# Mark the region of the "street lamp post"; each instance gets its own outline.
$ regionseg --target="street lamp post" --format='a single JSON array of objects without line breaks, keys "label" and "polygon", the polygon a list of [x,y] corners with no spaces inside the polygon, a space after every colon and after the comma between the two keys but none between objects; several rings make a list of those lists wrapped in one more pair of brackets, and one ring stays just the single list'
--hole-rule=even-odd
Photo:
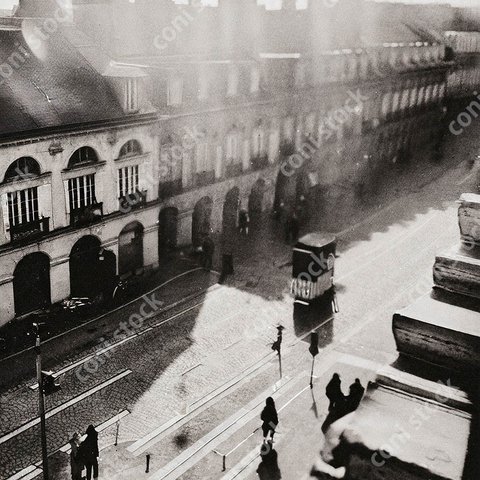
[{"label": "street lamp post", "polygon": [[36,335],[36,343],[35,347],[36,355],[36,372],[38,385],[39,401],[38,405],[40,421],[41,431],[42,460],[43,478],[45,480],[49,480],[47,443],[45,409],[44,398],[44,390],[42,370],[41,353],[40,323],[34,323],[33,325]]}]

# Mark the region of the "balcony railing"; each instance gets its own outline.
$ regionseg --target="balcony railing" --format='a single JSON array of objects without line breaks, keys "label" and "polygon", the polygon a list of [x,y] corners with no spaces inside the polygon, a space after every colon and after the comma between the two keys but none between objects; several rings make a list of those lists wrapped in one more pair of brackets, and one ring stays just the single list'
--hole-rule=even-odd
[{"label": "balcony railing", "polygon": [[12,242],[21,241],[27,239],[36,238],[41,236],[49,232],[49,218],[42,218],[26,223],[24,223],[10,227],[10,234]]},{"label": "balcony railing", "polygon": [[195,178],[195,184],[197,187],[206,186],[214,183],[215,181],[215,171],[203,171],[205,172],[200,172],[196,173]]},{"label": "balcony railing", "polygon": [[260,170],[267,167],[268,165],[268,155],[264,154],[260,154],[262,155],[258,155],[251,158],[251,165],[253,170]]},{"label": "balcony railing", "polygon": [[182,191],[182,178],[174,180],[160,183],[159,186],[159,191],[158,195],[160,199],[164,199],[180,194]]},{"label": "balcony railing", "polygon": [[290,156],[294,154],[295,152],[295,146],[293,142],[282,142],[280,146],[280,151],[281,155],[286,156]]},{"label": "balcony railing", "polygon": [[233,162],[227,164],[225,169],[226,177],[234,177],[242,174],[242,164],[237,162]]},{"label": "balcony railing", "polygon": [[76,227],[90,224],[102,218],[103,216],[103,203],[94,203],[94,204],[71,210],[70,215],[70,222],[71,226],[76,226]]},{"label": "balcony railing", "polygon": [[140,191],[138,190],[134,193],[128,194],[123,196],[119,198],[119,207],[120,211],[127,213],[134,209],[140,208],[145,205],[146,205],[147,201],[147,191]]}]

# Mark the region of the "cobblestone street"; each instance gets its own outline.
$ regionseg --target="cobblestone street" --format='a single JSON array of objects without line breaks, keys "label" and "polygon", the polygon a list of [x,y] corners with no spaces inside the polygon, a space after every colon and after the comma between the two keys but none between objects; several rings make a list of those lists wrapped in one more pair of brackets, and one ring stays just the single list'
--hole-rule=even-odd
[{"label": "cobblestone street", "polygon": [[[197,296],[167,312],[150,317],[136,335],[108,348],[108,340],[69,358],[60,359],[51,367],[54,371],[67,370],[61,377],[61,390],[47,398],[46,408],[51,414],[47,421],[49,451],[53,453],[65,445],[74,431],[84,431],[88,424],[100,425],[119,414],[123,416],[100,433],[102,479],[145,478],[145,453],[151,454],[151,478],[222,478],[221,459],[213,450],[223,452],[236,449],[228,459],[229,468],[240,462],[248,464],[241,478],[255,478],[255,455],[250,463],[243,459],[258,447],[258,434],[249,437],[257,422],[257,413],[232,421],[239,428],[226,428],[209,449],[190,458],[185,454],[213,430],[241,411],[277,384],[280,405],[285,405],[286,420],[281,429],[276,447],[288,474],[282,478],[301,478],[320,446],[304,450],[304,446],[318,437],[318,427],[299,439],[294,427],[298,421],[308,430],[309,417],[295,416],[287,405],[290,400],[311,407],[313,393],[317,401],[318,423],[325,411],[322,385],[335,366],[367,379],[375,365],[395,359],[395,349],[391,333],[391,314],[422,294],[431,283],[431,266],[436,252],[451,245],[457,236],[455,199],[470,186],[466,165],[452,158],[452,169],[439,165],[429,184],[418,176],[416,184],[398,185],[395,198],[388,192],[373,205],[345,218],[339,236],[339,256],[336,266],[336,280],[340,310],[333,320],[329,314],[314,320],[320,331],[324,347],[316,366],[317,384],[313,392],[301,390],[307,385],[310,358],[304,338],[311,329],[293,310],[293,305],[288,293],[291,247],[282,243],[282,235],[269,220],[252,229],[250,237],[240,240],[240,250],[235,256],[235,274],[222,285],[216,284],[217,274],[198,271],[173,282],[157,295],[168,303],[197,291]],[[4,391],[0,398],[0,476],[4,479],[40,461],[39,426],[36,417],[37,393],[30,388],[35,382],[31,378],[12,390]],[[278,360],[270,348],[278,324],[284,325],[283,382],[279,384]],[[53,479],[68,478],[67,457],[63,452],[52,455]],[[349,365],[348,355],[365,359],[367,367],[363,372]],[[139,306],[135,304],[115,316],[117,322],[127,319]],[[97,363],[83,364],[93,353]],[[158,471],[167,465],[171,465],[162,475]],[[319,225],[332,221],[324,216]],[[185,463],[177,461],[180,455],[185,455]],[[31,467],[33,477],[40,472]]]}]

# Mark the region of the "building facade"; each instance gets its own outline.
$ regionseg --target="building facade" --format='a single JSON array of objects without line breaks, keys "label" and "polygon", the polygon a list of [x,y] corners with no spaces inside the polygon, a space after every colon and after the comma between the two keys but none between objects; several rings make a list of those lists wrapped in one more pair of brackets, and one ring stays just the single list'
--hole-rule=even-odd
[{"label": "building facade", "polygon": [[[306,10],[266,12],[254,2],[224,0],[217,8],[199,9],[194,5],[175,6],[170,0],[154,4],[150,1],[74,1],[64,23],[40,41],[25,34],[26,24],[33,33],[46,28],[48,18],[55,18],[56,3],[48,1],[40,12],[33,3],[24,0],[18,13],[29,20],[6,18],[0,31],[6,61],[0,68],[1,82],[8,87],[0,97],[3,111],[9,112],[0,125],[0,325],[71,296],[108,295],[116,280],[161,267],[164,253],[175,247],[198,246],[208,233],[222,240],[218,248],[233,249],[239,208],[249,209],[252,219],[281,206],[292,209],[302,195],[313,203],[329,197],[342,202],[355,201],[356,194],[372,190],[381,177],[420,153],[434,152],[441,141],[445,103],[454,64],[445,42],[428,32],[374,23],[367,28],[353,17],[370,18],[373,13],[360,2],[352,2],[353,12],[344,6],[323,11],[317,2]],[[251,21],[246,32],[234,27],[240,15],[248,15]],[[339,28],[328,27],[329,21],[341,21],[349,31],[344,39]],[[292,21],[293,38],[279,34]],[[133,13],[135,28],[123,29]],[[199,40],[207,30],[210,34],[200,49]],[[278,43],[264,33],[267,26]],[[96,28],[100,17],[106,28]]]}]

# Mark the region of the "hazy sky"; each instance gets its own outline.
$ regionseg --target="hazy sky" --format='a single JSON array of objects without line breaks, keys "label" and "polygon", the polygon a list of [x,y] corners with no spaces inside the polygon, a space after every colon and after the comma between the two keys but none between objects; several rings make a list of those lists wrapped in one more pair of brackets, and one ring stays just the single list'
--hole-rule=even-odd
[{"label": "hazy sky", "polygon": [[[449,3],[453,5],[467,6],[476,7],[480,7],[480,0],[440,0],[439,4],[440,3]],[[0,0],[0,8],[12,8],[12,6],[18,3],[18,0]],[[401,0],[405,3],[431,3],[438,2],[438,0]],[[279,0],[263,0],[267,3],[271,2],[272,4],[278,3]],[[309,0],[312,1],[323,1],[321,0]],[[399,1],[397,0],[390,0],[393,1]]]}]

